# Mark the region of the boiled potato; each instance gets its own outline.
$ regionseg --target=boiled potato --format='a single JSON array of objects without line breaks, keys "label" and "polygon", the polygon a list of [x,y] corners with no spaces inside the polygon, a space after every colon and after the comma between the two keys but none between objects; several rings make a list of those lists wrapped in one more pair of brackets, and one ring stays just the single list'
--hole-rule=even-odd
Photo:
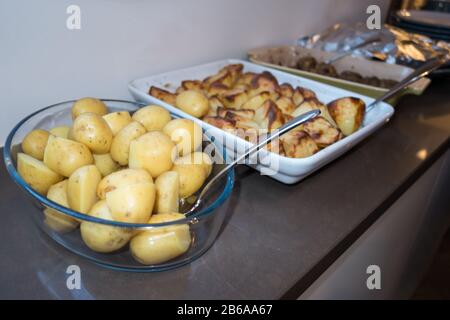
[{"label": "boiled potato", "polygon": [[114,220],[123,222],[134,223],[146,223],[149,219],[152,213],[155,201],[156,194],[155,185],[151,182],[144,182],[141,183],[118,187],[114,190],[106,193],[106,202]]},{"label": "boiled potato", "polygon": [[155,182],[156,190],[156,196],[155,213],[162,213],[179,212],[179,177],[177,172],[173,171],[168,171],[158,176]]},{"label": "boiled potato", "polygon": [[154,179],[162,173],[171,169],[176,152],[176,148],[173,142],[166,134],[157,131],[151,131],[130,142],[129,159],[129,168],[139,168],[146,169]]},{"label": "boiled potato", "polygon": [[[157,227],[143,231],[134,236],[130,243],[130,249],[133,256],[137,261],[143,264],[148,265],[163,263],[177,257],[184,253],[189,249],[191,242],[191,237],[189,227],[187,224],[179,224],[163,227]],[[183,214],[175,213],[162,213],[151,216],[149,223],[161,223],[183,219],[185,217]]]},{"label": "boiled potato", "polygon": [[137,138],[146,133],[146,129],[143,125],[136,121],[132,121],[132,122],[123,128],[113,139],[110,150],[111,155],[112,159],[118,162],[119,164],[124,166],[128,164],[129,157],[129,153],[130,145],[131,141]]},{"label": "boiled potato", "polygon": [[201,188],[206,179],[206,170],[202,165],[198,165],[190,163],[184,163],[178,159],[177,159],[171,171],[176,171],[179,175],[179,183],[180,181],[179,190],[179,194],[181,198],[186,198],[192,195]]},{"label": "boiled potato", "polygon": [[328,109],[331,115],[335,121],[337,125],[343,134],[347,136],[358,130],[361,126],[364,118],[365,112],[365,103],[361,99],[352,97],[347,97],[345,98],[341,98],[333,101],[328,104]]},{"label": "boiled potato", "polygon": [[120,187],[125,186],[146,182],[153,183],[153,179],[147,171],[143,169],[129,169],[129,168],[114,172],[103,178],[98,185],[97,190],[97,196],[101,199],[106,199],[106,193],[114,190]]},{"label": "boiled potato", "polygon": [[164,126],[163,131],[166,135],[170,137],[172,141],[176,144],[178,155],[185,155],[190,153],[196,150],[201,146],[202,142],[202,130],[200,126],[194,122],[190,120],[186,119],[174,119],[169,122]]},{"label": "boiled potato", "polygon": [[113,139],[113,134],[108,124],[102,117],[97,114],[88,112],[80,115],[74,120],[73,127],[73,136],[74,140],[84,144],[90,149],[93,153],[100,154],[108,153]]},{"label": "boiled potato", "polygon": [[94,159],[94,163],[100,172],[102,176],[103,177],[104,177],[120,169],[120,165],[112,159],[111,155],[112,154],[108,153],[107,154],[103,154],[99,155],[95,154],[93,155]]},{"label": "boiled potato", "polygon": [[176,100],[176,106],[180,109],[189,114],[195,117],[200,118],[204,116],[208,113],[209,109],[209,103],[207,97],[202,93],[198,91],[194,90],[186,90],[177,95]]},{"label": "boiled potato", "polygon": [[28,133],[25,137],[22,143],[22,148],[23,152],[39,160],[43,160],[45,148],[46,147],[49,136],[50,135],[48,131],[41,129],[37,129]]},{"label": "boiled potato", "polygon": [[51,186],[56,183],[62,180],[63,178],[61,175],[55,172],[48,167],[41,161],[34,158],[24,153],[17,153],[17,168],[18,172],[25,182],[31,186],[35,190],[41,194],[45,195]]},{"label": "boiled potato", "polygon": [[80,114],[88,112],[97,114],[101,116],[102,116],[108,113],[108,108],[101,100],[94,98],[87,97],[77,100],[72,107],[71,111],[72,115],[72,119],[76,119]]},{"label": "boiled potato", "polygon": [[[126,228],[118,227],[87,221],[82,221],[80,228],[81,236],[85,244],[91,249],[98,252],[106,253],[115,251],[126,245],[132,236],[132,230]],[[113,220],[113,218],[105,200],[101,200],[92,207],[88,214],[91,216],[107,220]]]},{"label": "boiled potato", "polygon": [[68,179],[67,191],[69,207],[81,213],[87,213],[96,202],[97,200],[97,187],[101,179],[101,174],[95,165],[89,165],[78,168]]},{"label": "boiled potato", "polygon": [[44,154],[44,163],[52,170],[64,176],[68,177],[77,169],[82,166],[92,164],[94,161],[93,157],[88,147],[81,143],[63,138],[50,135]]},{"label": "boiled potato", "polygon": [[147,131],[161,131],[163,128],[171,119],[170,113],[162,107],[155,105],[150,105],[145,107],[141,108],[134,113],[132,119],[140,123],[145,127]]},{"label": "boiled potato", "polygon": [[111,130],[114,136],[124,127],[129,124],[132,120],[130,115],[128,111],[117,111],[119,112],[115,112],[109,113],[103,116],[103,118],[107,123]]},{"label": "boiled potato", "polygon": [[50,133],[56,136],[68,139],[69,137],[69,133],[71,128],[68,126],[57,126],[59,127],[55,127],[50,130]]},{"label": "boiled potato", "polygon": [[206,176],[207,177],[211,174],[212,168],[213,163],[209,155],[203,152],[194,152],[190,154],[180,158],[176,159],[175,164],[182,164],[195,165],[199,166],[203,168]]},{"label": "boiled potato", "polygon": [[[44,222],[47,226],[56,231],[63,233],[71,231],[75,229],[80,223],[74,218],[70,216],[49,207],[44,210],[45,218]],[[68,198],[67,193],[67,189],[68,181],[67,179],[55,184],[50,187],[47,194],[47,198],[65,207],[69,208]]]}]

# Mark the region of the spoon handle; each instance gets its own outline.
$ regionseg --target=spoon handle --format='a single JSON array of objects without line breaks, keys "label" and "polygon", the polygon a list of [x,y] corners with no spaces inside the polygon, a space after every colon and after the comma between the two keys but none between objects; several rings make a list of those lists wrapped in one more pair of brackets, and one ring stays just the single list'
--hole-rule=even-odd
[{"label": "spoon handle", "polygon": [[233,161],[227,165],[207,183],[200,193],[194,205],[186,214],[187,215],[191,214],[200,204],[204,196],[208,191],[213,184],[223,175],[229,170],[241,162],[241,161],[257,152],[264,146],[274,139],[282,135],[288,131],[296,127],[301,124],[310,120],[314,118],[320,114],[320,109],[316,109],[307,112],[291,120],[276,130],[272,132],[260,142],[250,148],[243,154],[238,157]]}]

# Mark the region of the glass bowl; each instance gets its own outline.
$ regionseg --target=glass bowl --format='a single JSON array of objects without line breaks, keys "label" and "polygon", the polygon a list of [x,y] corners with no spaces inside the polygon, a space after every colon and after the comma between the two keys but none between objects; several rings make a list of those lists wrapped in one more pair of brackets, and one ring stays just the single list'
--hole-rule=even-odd
[{"label": "glass bowl", "polygon": [[[7,171],[11,177],[30,198],[35,205],[33,212],[28,212],[38,227],[54,240],[69,250],[98,264],[117,270],[146,272],[168,270],[189,263],[203,254],[214,242],[222,226],[227,210],[228,204],[227,200],[231,194],[234,182],[234,170],[230,171],[214,185],[201,208],[194,214],[181,220],[156,224],[143,224],[127,223],[107,220],[87,215],[70,209],[50,200],[33,189],[21,178],[16,169],[17,153],[21,151],[21,143],[26,134],[32,130],[39,128],[48,130],[56,126],[71,125],[71,107],[75,101],[66,101],[46,107],[33,113],[22,120],[16,125],[8,136],[5,144],[3,155]],[[176,237],[181,234],[185,245],[188,243],[188,249],[182,254],[167,261],[149,265],[143,264],[135,260],[130,251],[128,244],[117,251],[110,253],[102,253],[91,250],[82,240],[79,227],[69,231],[54,224],[43,211],[47,208],[57,210],[60,214],[72,217],[82,223],[91,221],[92,225],[103,227],[113,225],[114,230],[128,232],[135,235],[141,231],[159,232],[165,235],[170,234]],[[213,166],[211,177],[225,166],[226,155],[225,150],[220,148],[204,136],[203,148],[208,147],[214,150],[216,161]],[[111,111],[127,110],[131,113],[144,105],[133,101],[101,99]],[[186,208],[181,207],[180,211],[184,212]],[[185,241],[190,238],[190,243]]]}]

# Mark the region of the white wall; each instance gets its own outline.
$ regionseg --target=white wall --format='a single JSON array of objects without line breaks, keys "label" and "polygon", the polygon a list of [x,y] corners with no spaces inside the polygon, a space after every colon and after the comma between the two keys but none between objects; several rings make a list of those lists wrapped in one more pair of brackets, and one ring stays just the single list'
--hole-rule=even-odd
[{"label": "white wall", "polygon": [[[378,4],[386,11],[390,0],[221,0],[158,0],[153,1],[135,0],[51,0],[29,1],[19,0],[0,0],[0,107],[3,115],[0,119],[0,146],[4,141],[7,134],[16,122],[34,110],[53,103],[84,96],[92,96],[114,98],[130,98],[126,85],[132,79],[177,68],[228,57],[244,57],[247,49],[270,44],[290,44],[300,36],[321,30],[339,21],[355,21],[365,19],[365,10],[369,4]],[[74,3],[81,7],[81,30],[75,31],[66,29],[66,7]]]}]

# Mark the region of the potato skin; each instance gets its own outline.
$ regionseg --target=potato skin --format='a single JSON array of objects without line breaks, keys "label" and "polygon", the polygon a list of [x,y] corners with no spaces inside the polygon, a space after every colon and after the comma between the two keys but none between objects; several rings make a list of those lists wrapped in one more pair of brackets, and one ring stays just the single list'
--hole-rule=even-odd
[{"label": "potato skin", "polygon": [[95,154],[93,155],[94,159],[94,163],[103,177],[104,177],[120,169],[120,165],[112,159],[111,155],[112,154],[108,153],[107,154],[103,154],[99,155]]},{"label": "potato skin", "polygon": [[[44,222],[47,226],[55,231],[62,233],[70,232],[71,231],[78,227],[79,223],[76,219],[63,213],[49,207],[44,210],[45,218]],[[55,184],[50,187],[47,194],[47,198],[65,207],[69,208],[67,193],[68,180],[67,179]]]},{"label": "potato skin", "polygon": [[173,164],[173,159],[175,158],[176,150],[175,145],[169,137],[163,133],[158,131],[151,131],[130,142],[129,161],[129,168],[139,168],[146,169],[154,179],[164,172],[170,170]]},{"label": "potato skin", "polygon": [[[86,221],[82,221],[80,228],[81,236],[85,244],[91,249],[97,252],[107,253],[115,251],[126,245],[132,236],[132,231],[129,229],[111,226],[93,222]],[[113,220],[111,213],[104,199],[95,203],[88,215],[107,220]]]},{"label": "potato skin", "polygon": [[344,98],[341,98],[333,101],[328,104],[328,109],[331,115],[339,128],[345,136],[347,136],[358,130],[361,126],[364,118],[365,112],[365,103],[361,99],[352,97],[348,97]]},{"label": "potato skin", "polygon": [[192,195],[201,188],[206,179],[206,171],[204,166],[192,163],[190,161],[186,161],[185,157],[176,160],[174,165],[171,171],[176,171],[179,175],[179,183],[180,181],[179,189],[179,193],[181,198],[186,198]]},{"label": "potato skin", "polygon": [[103,118],[106,122],[110,128],[114,136],[124,127],[129,124],[132,120],[130,115],[128,111],[119,111],[115,112],[109,113],[103,116]]},{"label": "potato skin", "polygon": [[49,130],[50,134],[67,139],[69,138],[69,133],[71,128],[68,126],[57,126],[59,127],[55,127]]},{"label": "potato skin", "polygon": [[189,114],[195,117],[200,118],[204,116],[208,113],[209,109],[209,102],[206,96],[200,92],[195,90],[186,90],[177,95],[176,100],[176,106],[180,109]]},{"label": "potato skin", "polygon": [[317,145],[314,141],[305,131],[299,130],[294,129],[287,133],[282,137],[282,143],[283,149],[286,155],[287,156],[293,158],[304,158],[310,156],[319,151],[319,149]]},{"label": "potato skin", "polygon": [[179,177],[177,172],[173,171],[167,171],[159,176],[155,181],[156,193],[156,201],[154,211],[157,213],[162,213],[179,212]]},{"label": "potato skin", "polygon": [[39,193],[45,195],[48,191],[51,186],[56,183],[62,180],[63,178],[61,175],[53,171],[49,168],[41,161],[34,158],[24,153],[17,153],[17,170],[19,174],[24,180],[28,184],[35,190]]},{"label": "potato skin", "polygon": [[97,187],[101,179],[101,174],[95,165],[88,165],[79,168],[69,177],[67,187],[67,195],[69,204],[72,209],[82,213],[87,213],[96,202],[97,200],[97,194],[96,196]]},{"label": "potato skin", "polygon": [[319,147],[325,147],[332,144],[336,142],[342,138],[342,134],[339,129],[336,128],[323,117],[319,116],[310,120],[303,125],[303,129],[314,141]]},{"label": "potato skin", "polygon": [[101,199],[105,199],[107,193],[121,187],[145,182],[149,182],[153,183],[153,179],[147,171],[143,169],[132,169],[128,168],[121,170],[117,171],[103,178],[98,185],[97,190],[97,196]]},{"label": "potato skin", "polygon": [[108,109],[106,105],[100,100],[95,98],[88,97],[77,100],[72,107],[71,112],[73,121],[75,119],[81,114],[88,112],[97,114],[101,116],[102,116],[108,113]]},{"label": "potato skin", "polygon": [[145,223],[149,220],[152,213],[155,201],[156,195],[155,185],[151,182],[144,182],[141,183],[118,187],[117,189],[106,193],[106,202],[113,218],[116,221],[131,223]]},{"label": "potato skin", "polygon": [[203,152],[198,151],[177,159],[175,161],[176,164],[183,164],[194,165],[202,167],[205,173],[206,179],[211,174],[213,162],[209,155]]},{"label": "potato skin", "polygon": [[24,153],[29,155],[39,160],[43,160],[44,156],[45,147],[46,147],[49,136],[50,135],[48,131],[41,129],[37,129],[28,133],[25,137],[22,143],[22,149]]},{"label": "potato skin", "polygon": [[136,121],[132,121],[132,122],[119,131],[115,137],[114,137],[111,145],[110,152],[112,159],[116,161],[123,166],[128,165],[129,157],[129,150],[131,141],[137,138],[146,133],[146,129],[143,125]]},{"label": "potato skin", "polygon": [[170,113],[164,108],[156,105],[148,105],[150,106],[143,107],[138,110],[133,114],[132,119],[140,123],[144,126],[147,131],[161,131],[163,128],[171,119]]},{"label": "potato skin", "polygon": [[68,177],[77,169],[82,166],[92,164],[94,161],[93,157],[88,147],[81,143],[74,141],[51,135],[49,138],[44,154],[44,163],[52,170],[66,177]]},{"label": "potato skin", "polygon": [[93,153],[100,154],[108,153],[113,139],[113,134],[108,124],[102,117],[97,114],[93,113],[83,113],[74,120],[72,133],[75,141],[82,143],[88,147]]},{"label": "potato skin", "polygon": [[[133,256],[137,261],[145,265],[160,264],[175,258],[188,251],[191,243],[191,237],[189,227],[187,224],[178,224],[164,227],[159,227],[140,232],[135,236],[133,238],[130,243],[130,249]],[[160,223],[179,220],[184,218],[184,214],[174,213],[162,213],[151,216],[149,223]]]},{"label": "potato skin", "polygon": [[190,153],[196,150],[201,146],[202,142],[202,130],[200,126],[194,122],[190,120],[186,119],[173,119],[164,126],[163,131],[176,145],[178,154],[181,155],[185,155]]}]

